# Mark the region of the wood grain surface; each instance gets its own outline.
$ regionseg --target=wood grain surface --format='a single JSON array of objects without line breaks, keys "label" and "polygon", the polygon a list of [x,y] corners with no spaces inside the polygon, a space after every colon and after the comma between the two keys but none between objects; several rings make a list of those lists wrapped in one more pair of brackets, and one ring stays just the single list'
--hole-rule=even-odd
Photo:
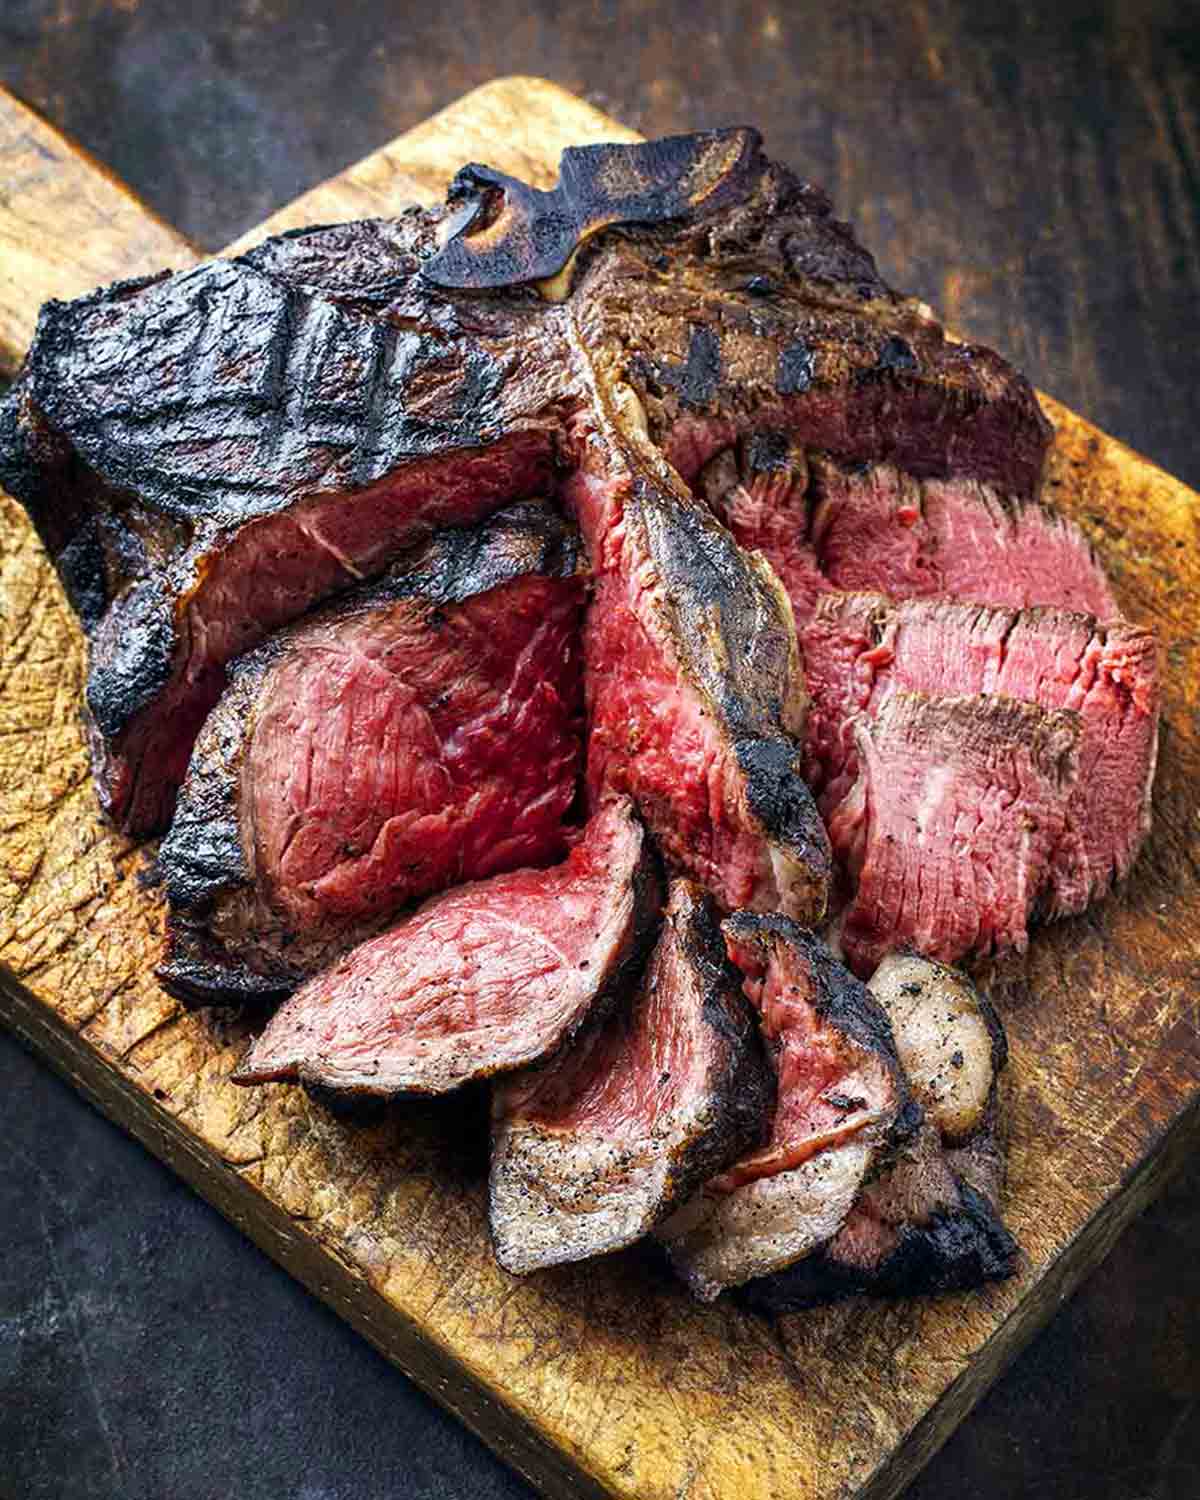
[{"label": "wood grain surface", "polygon": [[[351,1129],[285,1088],[239,1092],[226,1079],[245,1037],[236,1024],[180,1013],[147,976],[162,910],[138,878],[145,856],[118,841],[97,817],[77,716],[82,644],[50,571],[16,507],[0,510],[0,942],[8,1019],[94,1096],[518,1465],[552,1492],[640,1496],[892,1495],[1093,1262],[1200,1132],[1200,853],[1194,803],[1199,763],[1195,621],[1197,497],[1063,408],[1048,405],[1059,431],[1051,494],[1098,542],[1127,613],[1159,624],[1167,649],[1167,688],[1154,836],[1129,887],[1084,917],[1041,933],[1026,961],[994,975],[1013,1043],[1010,1218],[1029,1255],[1017,1281],[979,1296],[887,1307],[859,1302],[771,1325],[726,1307],[698,1310],[639,1252],[515,1284],[493,1266],[484,1241],[478,1123],[459,1110],[401,1110],[371,1129]],[[550,87],[525,80],[465,99],[407,154],[404,137],[363,170],[339,211],[336,186],[321,190],[332,214],[361,212],[363,187],[382,204],[389,169],[398,170],[404,196],[428,192],[443,149],[443,179],[467,157],[525,172],[539,137],[524,123],[512,132],[521,154],[511,160],[495,125],[509,111],[526,123],[545,107],[569,137],[571,103]],[[590,109],[579,117],[584,139],[601,126]]]}]

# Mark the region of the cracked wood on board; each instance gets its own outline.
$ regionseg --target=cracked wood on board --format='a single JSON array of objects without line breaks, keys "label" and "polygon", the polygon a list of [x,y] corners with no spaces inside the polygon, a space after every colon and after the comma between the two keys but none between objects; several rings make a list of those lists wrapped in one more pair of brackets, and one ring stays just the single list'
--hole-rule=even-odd
[{"label": "cracked wood on board", "polygon": [[[1126,888],[1079,919],[1039,932],[1026,959],[995,969],[992,992],[1004,1008],[1013,1055],[1007,1078],[1011,1167],[1006,1216],[1028,1255],[1013,1283],[931,1303],[848,1303],[770,1324],[728,1306],[696,1308],[647,1251],[515,1282],[495,1267],[486,1242],[484,1103],[396,1108],[372,1126],[349,1125],[285,1086],[243,1091],[227,1081],[248,1034],[244,1023],[183,1011],[157,989],[152,972],[163,916],[160,897],[141,880],[148,859],[102,824],[92,791],[79,718],[84,644],[54,576],[19,506],[0,498],[0,1013],[110,1114],[133,1131],[516,1465],[552,1493],[664,1497],[884,1496],[895,1493],[1096,1259],[1200,1134],[1200,838],[1194,795],[1200,779],[1200,645],[1196,629],[1200,501],[1181,485],[1051,401],[1046,404],[1059,431],[1048,493],[1097,543],[1125,612],[1160,629],[1165,649],[1163,732],[1152,838]],[[0,356],[16,357],[40,298],[160,264],[186,265],[194,252],[33,116],[0,104],[0,177],[16,162],[38,161],[16,217],[0,204]],[[505,80],[480,90],[271,219],[269,229],[387,211],[412,198],[433,199],[461,162],[475,158],[547,186],[563,144],[634,136],[579,101],[538,80]],[[87,258],[63,243],[34,278],[21,221],[44,242],[69,204]]]}]

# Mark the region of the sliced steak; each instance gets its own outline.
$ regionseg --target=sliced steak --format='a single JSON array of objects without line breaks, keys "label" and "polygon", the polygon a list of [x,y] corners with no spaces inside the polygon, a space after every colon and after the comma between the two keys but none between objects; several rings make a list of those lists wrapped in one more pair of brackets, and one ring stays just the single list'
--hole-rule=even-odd
[{"label": "sliced steak", "polygon": [[920,1120],[903,1079],[886,1015],[864,986],[838,962],[820,940],[784,917],[737,912],[723,924],[727,950],[745,975],[745,990],[758,1010],[777,1075],[777,1099],[769,1141],[717,1176],[660,1228],[659,1235],[675,1267],[698,1297],[710,1301],[724,1289],[781,1272],[833,1236],[849,1213],[885,1143],[910,1133]]},{"label": "sliced steak", "polygon": [[780,1276],[746,1288],[748,1300],[767,1311],[782,1312],[858,1293],[905,1296],[965,1290],[1012,1275],[1020,1252],[998,1213],[1004,1162],[996,1140],[997,1077],[1006,1060],[1005,1034],[993,1009],[961,973],[907,954],[885,957],[868,986],[889,1015],[902,1064],[925,1117],[923,1126],[861,1194],[838,1232],[827,1244]]},{"label": "sliced steak", "polygon": [[[17,391],[0,409],[0,481],[28,505],[92,640],[88,701],[101,801],[135,835],[164,827],[196,733],[223,686],[225,664],[327,596],[376,573],[433,527],[472,523],[503,504],[547,491],[556,456],[574,457],[568,427],[585,411],[597,433],[618,390],[627,391],[663,466],[690,484],[705,461],[740,435],[775,431],[852,463],[890,463],[915,476],[981,482],[1019,499],[1037,493],[1050,431],[1026,382],[990,351],[948,341],[925,311],[890,292],[821,193],[765,159],[756,132],[734,129],[635,146],[590,147],[564,153],[557,188],[546,194],[480,166],[459,173],[444,209],[281,236],[244,256],[46,306]],[[667,556],[706,552],[709,582],[740,588],[746,568],[702,526],[670,549],[647,522],[653,504],[638,493],[629,557],[668,573]],[[779,766],[779,710],[765,754],[786,803],[800,800]],[[687,619],[701,577],[689,562],[691,586],[680,607],[689,641],[705,638]],[[593,470],[602,483],[622,472],[610,457]],[[674,507],[663,501],[655,515],[674,527]],[[667,472],[661,493],[683,501]]]},{"label": "sliced steak", "polygon": [[1083,612],[1108,621],[1120,613],[1103,572],[1084,536],[1069,520],[969,476],[918,479],[889,464],[855,468],[826,458],[810,460],[812,515],[811,539],[822,571],[836,589],[873,590],[899,598],[946,595],[976,603],[1020,607],[1042,605]]},{"label": "sliced steak", "polygon": [[582,1038],[557,1060],[496,1086],[490,1196],[490,1226],[498,1260],[505,1269],[518,1274],[619,1249],[649,1232],[702,1183],[761,1142],[769,1123],[775,1082],[736,969],[728,962],[711,899],[690,881],[672,882],[662,933],[636,994],[603,1027]]},{"label": "sliced steak", "polygon": [[560,860],[566,852],[563,819],[575,798],[581,763],[580,624],[583,588],[575,529],[547,507],[529,502],[509,508],[473,529],[447,529],[396,563],[382,581],[362,586],[243,657],[201,733],[158,864],[171,906],[168,956],[159,976],[175,994],[201,1001],[287,991],[407,904],[451,884]]},{"label": "sliced steak", "polygon": [[1154,632],[1120,621],[1101,623],[1089,616],[1048,609],[995,609],[944,600],[921,600],[894,604],[874,594],[828,594],[800,633],[812,700],[806,738],[806,771],[826,815],[831,814],[853,783],[858,770],[853,727],[857,715],[873,716],[890,693],[898,689],[937,695],[992,693],[1030,701],[1047,710],[1070,709],[1080,715],[1079,769],[1068,811],[1068,825],[1053,858],[1044,904],[1052,915],[1078,911],[1129,871],[1150,825],[1150,794],[1156,760],[1159,698],[1158,652]]},{"label": "sliced steak", "polygon": [[615,793],[632,795],[671,866],[701,881],[723,907],[777,908],[815,922],[825,910],[830,860],[828,838],[802,776],[797,736],[803,728],[804,690],[790,608],[776,577],[757,555],[743,553],[710,514],[665,473],[654,473],[651,462],[613,421],[580,438],[580,463],[565,492],[588,547],[594,586],[584,634],[585,682],[589,724],[588,781],[594,804]]},{"label": "sliced steak", "polygon": [[549,1057],[591,1019],[598,1020],[636,978],[659,917],[661,890],[649,844],[629,802],[615,800],[593,818],[566,861],[553,869],[520,871],[461,886],[432,899],[391,929],[366,941],[297,991],[268,1023],[235,1076],[239,1083],[294,1080],[344,1093],[381,1096],[443,1093],[472,1080],[518,1069]]},{"label": "sliced steak", "polygon": [[966,954],[1025,949],[1030,918],[1067,825],[1069,804],[1078,772],[1080,716],[1069,709],[1050,712],[1014,699],[985,695],[936,698],[894,691],[872,719],[858,718],[853,726],[858,768],[857,780],[828,820],[832,844],[857,884],[842,920],[841,939],[849,964],[859,974],[870,974],[884,954],[904,945],[948,963]]}]

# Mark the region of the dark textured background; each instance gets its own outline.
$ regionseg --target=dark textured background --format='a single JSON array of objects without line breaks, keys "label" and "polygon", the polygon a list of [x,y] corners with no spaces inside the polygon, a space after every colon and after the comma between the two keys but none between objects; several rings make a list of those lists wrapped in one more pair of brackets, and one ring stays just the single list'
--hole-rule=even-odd
[{"label": "dark textured background", "polygon": [[[219,246],[284,201],[488,78],[515,70],[547,75],[649,133],[742,120],[762,125],[773,151],[828,187],[896,283],[927,297],[958,327],[1000,347],[1040,384],[1193,484],[1200,484],[1200,8],[1154,0],[1122,4],[1004,4],[901,0],[806,4],[516,0],[412,6],[273,0],[0,0],[0,79],[105,160],[170,221],[205,246]],[[165,1171],[4,1038],[0,1041],[0,1496],[5,1500],[373,1500],[527,1496],[519,1481]],[[1120,1242],[1111,1258],[996,1388],[909,1492],[910,1500],[1193,1500],[1200,1492],[1200,1170],[1193,1168]]]}]

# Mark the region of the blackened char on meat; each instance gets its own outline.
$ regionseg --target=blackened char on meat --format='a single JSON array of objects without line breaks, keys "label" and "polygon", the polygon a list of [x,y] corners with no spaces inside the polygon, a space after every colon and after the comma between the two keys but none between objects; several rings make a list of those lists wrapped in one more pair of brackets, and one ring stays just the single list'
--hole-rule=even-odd
[{"label": "blackened char on meat", "polygon": [[746,992],[757,1009],[777,1075],[777,1096],[770,1139],[712,1180],[657,1231],[675,1267],[698,1297],[710,1301],[724,1289],[780,1273],[836,1235],[873,1169],[894,1143],[910,1135],[921,1119],[905,1084],[887,1017],[865,987],[836,960],[819,938],[784,917],[740,912],[727,919],[723,928],[729,955],[743,971]]},{"label": "blackened char on meat", "polygon": [[857,717],[853,729],[858,771],[854,784],[829,816],[830,841],[854,881],[854,893],[842,917],[841,940],[850,967],[868,976],[886,953],[904,946],[951,964],[967,953],[1025,951],[1029,923],[1068,825],[1068,810],[1078,774],[1081,721],[1075,710],[1049,710],[999,695],[929,696],[897,690],[888,696],[873,718]]},{"label": "blackened char on meat", "polygon": [[410,902],[461,881],[560,860],[566,852],[563,819],[574,799],[581,762],[581,694],[578,631],[583,595],[577,532],[549,507],[524,501],[471,528],[448,528],[395,563],[382,580],[362,586],[239,659],[196,744],[172,826],[157,859],[171,907],[167,958],[159,977],[176,995],[204,1002],[287,991]]},{"label": "blackened char on meat", "polygon": [[1052,916],[1081,910],[1129,871],[1150,826],[1150,794],[1156,758],[1159,690],[1157,647],[1153,632],[1119,620],[1103,623],[1090,616],[1049,609],[999,609],[948,600],[889,601],[877,594],[826,594],[799,633],[811,698],[806,734],[806,773],[827,816],[837,807],[858,774],[853,728],[856,717],[872,718],[892,691],[900,689],[929,695],[1002,694],[1051,710],[1068,709],[1080,717],[1079,768],[1068,805],[1067,826],[1051,861],[1042,903]]},{"label": "blackened char on meat", "polygon": [[590,1021],[599,1022],[639,972],[661,913],[661,884],[648,841],[629,801],[614,800],[592,819],[566,861],[550,870],[523,870],[464,885],[432,898],[389,930],[364,942],[302,987],[282,1006],[250,1049],[235,1078],[240,1083],[293,1080],[342,1093],[382,1096],[443,1093],[470,1081],[522,1068],[552,1056]]},{"label": "blackened char on meat", "polygon": [[671,886],[661,935],[638,989],[604,1026],[584,1034],[559,1059],[496,1085],[488,1218],[497,1258],[505,1269],[518,1274],[619,1249],[649,1232],[702,1183],[761,1142],[769,1122],[775,1082],[736,969],[728,962],[711,899],[691,881],[675,880]]},{"label": "blackened char on meat", "polygon": [[[479,166],[460,173],[445,209],[282,236],[246,256],[46,306],[22,376],[0,422],[0,480],[28,505],[92,639],[88,700],[97,778],[104,806],[134,834],[164,826],[202,719],[221,692],[227,662],[325,597],[377,572],[432,527],[473,522],[508,502],[546,491],[555,461],[575,462],[580,421],[602,451],[592,472],[629,483],[637,538],[630,561],[706,554],[708,574],[734,590],[747,576],[722,531],[692,519],[690,537],[671,548],[649,536],[649,520],[683,521],[686,489],[708,458],[743,434],[770,430],[853,463],[890,463],[915,476],[981,482],[1019,499],[1037,492],[1049,433],[1029,386],[993,353],[947,340],[924,310],[890,292],[821,193],[763,157],[757,133],[739,128],[639,146],[598,146],[564,153],[558,189],[543,195]],[[797,818],[816,839],[800,780],[782,760],[783,710],[738,753],[748,785],[765,778],[784,849]],[[761,579],[754,593],[764,639],[787,633],[786,615]],[[661,470],[628,454],[641,440],[661,454]],[[697,653],[718,653],[725,640],[700,631]],[[752,808],[750,836],[773,837]],[[736,682],[746,662],[720,669]],[[700,681],[722,674],[708,661]]]},{"label": "blackened char on meat", "polygon": [[886,1296],[907,1296],[966,1290],[1012,1275],[1020,1253],[998,1212],[1003,1179],[1003,1155],[997,1140],[998,1077],[1007,1057],[1003,1028],[994,1010],[961,973],[913,955],[893,953],[881,963],[868,986],[889,1015],[903,1067],[925,1117],[921,1128],[863,1190],[838,1233],[825,1245],[781,1275],[744,1289],[749,1303],[776,1314],[862,1292]]}]

